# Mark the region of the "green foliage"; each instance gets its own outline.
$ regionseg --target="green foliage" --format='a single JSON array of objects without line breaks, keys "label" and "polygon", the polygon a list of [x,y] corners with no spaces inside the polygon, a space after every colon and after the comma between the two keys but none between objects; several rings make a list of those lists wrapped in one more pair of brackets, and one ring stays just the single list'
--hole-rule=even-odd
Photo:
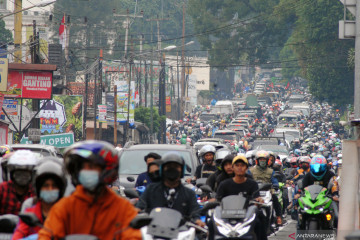
[{"label": "green foliage", "polygon": [[[124,56],[125,36],[125,30],[123,26],[126,17],[122,16],[114,16],[113,11],[117,14],[126,15],[128,9],[130,17],[134,15],[135,7],[135,0],[111,0],[91,1],[57,1],[54,6],[54,18],[58,22],[53,26],[56,33],[64,13],[71,16],[70,43],[70,56],[75,56],[79,58],[83,55],[85,49],[89,50],[87,54],[88,58],[93,59],[99,55],[99,49],[104,49],[104,59],[120,59]],[[133,38],[133,48],[135,55],[139,53],[139,42],[140,34],[144,34],[144,50],[150,49],[151,46],[155,47],[157,43],[157,25],[156,21],[147,21],[147,19],[152,19],[163,18],[167,20],[160,21],[160,32],[163,43],[161,47],[166,47],[166,45],[181,45],[182,17],[182,9],[183,1],[171,0],[137,0],[138,4],[136,7],[136,15],[141,15],[140,11],[143,10],[143,18],[136,18],[130,26],[128,42],[128,56],[131,50],[131,38]],[[191,20],[188,16],[186,19],[186,34],[192,34],[192,25]],[[89,37],[89,47],[86,47],[86,27],[84,20],[85,15],[88,19]],[[176,39],[168,42],[167,39]],[[185,40],[189,41],[192,39],[188,38]]]},{"label": "green foliage", "polygon": [[5,24],[4,20],[0,19],[0,44],[8,43],[12,41],[13,41],[13,39],[12,34],[10,30],[5,29]]},{"label": "green foliage", "polygon": [[[134,117],[135,121],[141,122],[144,123],[149,129],[151,126],[151,120],[150,122],[151,116],[151,108],[141,107],[139,107],[135,109],[135,115]],[[160,116],[157,109],[154,106],[153,111],[153,132],[158,132],[160,128],[160,122],[166,120],[166,116]]]},{"label": "green foliage", "polygon": [[355,42],[351,40],[338,40],[338,21],[343,18],[343,6],[340,2],[327,0],[298,0],[298,5],[295,10],[296,19],[291,36],[291,40],[296,43],[291,48],[297,59],[302,74],[308,81],[311,93],[320,100],[326,100],[333,104],[341,105],[353,102],[353,72],[348,68],[347,63],[348,52]]}]

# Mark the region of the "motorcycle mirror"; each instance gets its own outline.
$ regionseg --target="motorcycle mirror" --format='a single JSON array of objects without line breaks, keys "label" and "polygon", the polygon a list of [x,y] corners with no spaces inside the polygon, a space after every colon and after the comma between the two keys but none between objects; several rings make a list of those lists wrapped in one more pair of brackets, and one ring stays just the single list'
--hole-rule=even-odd
[{"label": "motorcycle mirror", "polygon": [[26,224],[31,227],[42,227],[42,225],[40,221],[35,214],[31,213],[21,213],[23,214],[19,214],[20,219]]},{"label": "motorcycle mirror", "polygon": [[139,198],[139,196],[138,192],[133,189],[128,189],[130,188],[126,189],[125,188],[124,192],[126,196],[127,197],[131,199],[135,198]]},{"label": "motorcycle mirror", "polygon": [[202,211],[206,212],[208,210],[213,209],[218,206],[220,205],[220,203],[216,201],[214,202],[208,202],[202,209]]},{"label": "motorcycle mirror", "polygon": [[303,181],[301,180],[300,179],[297,183],[299,189],[303,189]]},{"label": "motorcycle mirror", "polygon": [[1,216],[0,215],[0,220],[1,232],[4,233],[13,233],[19,220],[18,216],[10,214],[6,214]]},{"label": "motorcycle mirror", "polygon": [[192,168],[187,164],[185,165],[186,169],[187,172],[191,172],[192,170]]},{"label": "motorcycle mirror", "polygon": [[134,182],[135,180],[135,178],[131,176],[128,176],[127,179],[129,182]]},{"label": "motorcycle mirror", "polygon": [[131,221],[129,225],[130,227],[135,229],[139,229],[145,226],[149,225],[152,220],[152,217],[151,217],[146,214],[144,215],[139,215],[137,216]]},{"label": "motorcycle mirror", "polygon": [[204,185],[200,186],[200,189],[204,192],[209,193],[207,192],[212,192],[212,190],[210,186],[208,185]]}]

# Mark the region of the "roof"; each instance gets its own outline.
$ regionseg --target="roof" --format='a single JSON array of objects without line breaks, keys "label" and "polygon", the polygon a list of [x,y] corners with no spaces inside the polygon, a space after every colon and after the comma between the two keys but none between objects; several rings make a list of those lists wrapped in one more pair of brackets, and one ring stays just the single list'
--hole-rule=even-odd
[{"label": "roof", "polygon": [[127,150],[141,150],[145,149],[158,150],[166,150],[183,151],[191,148],[184,145],[178,145],[160,144],[136,144],[138,145],[134,145],[126,149]]}]

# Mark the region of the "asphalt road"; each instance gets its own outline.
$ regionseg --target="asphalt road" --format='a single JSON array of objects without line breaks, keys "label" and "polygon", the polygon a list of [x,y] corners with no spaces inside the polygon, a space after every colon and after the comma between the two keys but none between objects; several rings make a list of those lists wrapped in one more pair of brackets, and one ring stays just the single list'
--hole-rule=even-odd
[{"label": "asphalt road", "polygon": [[295,239],[296,225],[296,221],[292,220],[289,215],[286,219],[287,220],[286,224],[283,225],[285,226],[280,227],[278,231],[268,237],[269,240],[290,240]]}]

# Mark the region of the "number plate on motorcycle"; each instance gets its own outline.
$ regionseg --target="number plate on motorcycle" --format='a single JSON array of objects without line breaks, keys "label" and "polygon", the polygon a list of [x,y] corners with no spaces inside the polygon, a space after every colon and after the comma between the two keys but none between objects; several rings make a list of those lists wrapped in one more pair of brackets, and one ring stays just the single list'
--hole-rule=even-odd
[{"label": "number plate on motorcycle", "polygon": [[225,209],[227,210],[222,210],[221,214],[221,218],[231,219],[236,218],[245,218],[246,212],[246,210],[244,209],[239,209],[241,210],[235,209]]},{"label": "number plate on motorcycle", "polygon": [[267,191],[260,191],[260,196],[262,197],[266,196]]}]

